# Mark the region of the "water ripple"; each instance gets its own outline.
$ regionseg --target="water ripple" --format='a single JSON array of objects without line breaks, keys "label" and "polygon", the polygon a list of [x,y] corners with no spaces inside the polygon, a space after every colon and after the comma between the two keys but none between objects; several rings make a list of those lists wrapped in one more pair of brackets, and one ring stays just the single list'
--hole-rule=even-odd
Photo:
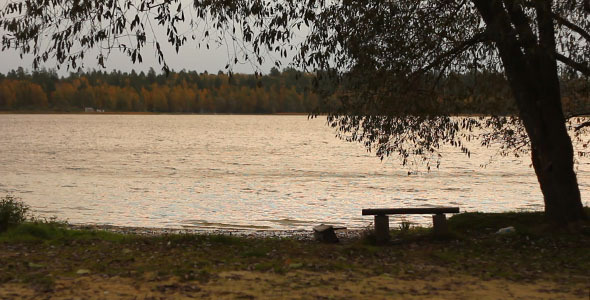
[{"label": "water ripple", "polygon": [[[0,191],[16,193],[43,216],[56,216],[74,223],[88,223],[176,228],[180,227],[251,229],[309,229],[312,225],[321,223],[340,224],[349,227],[366,227],[374,218],[359,215],[362,208],[453,205],[469,211],[542,210],[543,203],[537,180],[528,160],[501,157],[484,169],[478,166],[487,162],[497,149],[474,147],[471,160],[454,149],[444,149],[442,169],[429,171],[419,168],[403,169],[394,158],[382,162],[357,144],[336,140],[332,129],[325,126],[325,120],[294,116],[174,116],[18,115],[2,114],[0,118],[0,142],[0,158]],[[577,172],[583,200],[590,196],[590,164],[581,160]],[[406,216],[413,222],[431,224],[430,216]]]}]

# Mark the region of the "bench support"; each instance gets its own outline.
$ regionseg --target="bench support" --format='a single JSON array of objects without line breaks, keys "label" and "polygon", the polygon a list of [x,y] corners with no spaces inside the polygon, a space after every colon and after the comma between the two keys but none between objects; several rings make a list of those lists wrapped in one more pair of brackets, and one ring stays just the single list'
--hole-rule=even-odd
[{"label": "bench support", "polygon": [[374,218],[375,230],[376,240],[377,244],[383,244],[388,242],[390,238],[389,233],[389,216],[385,215],[375,215]]},{"label": "bench support", "polygon": [[449,231],[448,230],[448,225],[446,221],[446,217],[445,214],[435,214],[437,215],[433,215],[433,233],[435,237],[443,237],[447,235],[448,235]]}]

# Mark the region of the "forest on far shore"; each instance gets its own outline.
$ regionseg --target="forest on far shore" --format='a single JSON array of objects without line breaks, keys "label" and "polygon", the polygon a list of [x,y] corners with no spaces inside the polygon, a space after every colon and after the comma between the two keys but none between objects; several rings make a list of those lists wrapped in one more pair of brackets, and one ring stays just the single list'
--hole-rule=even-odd
[{"label": "forest on far shore", "polygon": [[[205,72],[183,71],[157,74],[152,68],[146,73],[93,70],[73,73],[60,77],[55,70],[40,69],[30,72],[21,68],[0,75],[0,111],[76,112],[81,112],[88,108],[110,112],[208,113],[262,114],[322,112],[328,106],[338,105],[333,93],[332,99],[322,99],[314,75],[287,68],[281,71],[274,67],[268,75],[238,74],[229,75],[219,71],[216,75]],[[447,113],[468,114],[508,114],[516,111],[508,86],[503,76],[496,74],[478,74],[447,76],[444,84],[436,90]],[[590,84],[587,78],[562,77],[562,103],[566,115],[570,115],[590,112]]]},{"label": "forest on far shore", "polygon": [[5,75],[0,75],[0,110],[30,110],[71,112],[82,111],[87,107],[108,111],[129,112],[222,113],[257,114],[279,113],[283,112],[302,113],[309,112],[318,102],[318,96],[311,92],[311,76],[289,69],[280,72],[275,69],[269,75],[256,77],[255,75],[234,74],[230,76],[221,72],[214,74],[181,71],[157,74],[153,69],[146,73],[133,71],[129,73],[117,71],[107,72],[96,70],[69,74],[69,76],[60,78],[54,70],[40,70],[28,72],[20,68]]}]

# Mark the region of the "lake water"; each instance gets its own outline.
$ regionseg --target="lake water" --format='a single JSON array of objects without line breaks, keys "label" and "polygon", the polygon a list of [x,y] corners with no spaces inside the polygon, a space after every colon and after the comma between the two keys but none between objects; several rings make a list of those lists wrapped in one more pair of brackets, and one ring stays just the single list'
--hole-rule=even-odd
[{"label": "lake water", "polygon": [[[470,159],[453,149],[446,151],[440,169],[429,172],[422,168],[412,175],[393,158],[381,161],[358,144],[344,142],[336,138],[334,130],[326,126],[324,118],[309,120],[304,116],[119,115],[19,115],[1,114],[0,119],[0,195],[12,193],[21,198],[42,216],[55,216],[73,223],[84,223],[171,228],[222,229],[308,229],[319,223],[339,224],[353,228],[368,226],[373,218],[361,216],[361,208],[457,205],[464,211],[543,210],[543,201],[529,158],[498,158],[486,168],[479,167],[495,153],[494,149],[475,148]],[[588,204],[590,178],[588,161],[582,161],[578,166],[579,183],[584,203]],[[408,220],[418,223],[430,223],[430,216],[407,216]]]}]

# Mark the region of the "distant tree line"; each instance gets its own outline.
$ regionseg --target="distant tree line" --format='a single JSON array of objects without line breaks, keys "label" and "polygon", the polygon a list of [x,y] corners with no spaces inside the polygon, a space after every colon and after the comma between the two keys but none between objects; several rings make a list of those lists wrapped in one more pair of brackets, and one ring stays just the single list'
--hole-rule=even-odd
[{"label": "distant tree line", "polygon": [[[322,81],[318,74],[303,73],[291,68],[280,71],[274,67],[268,75],[235,74],[229,75],[219,71],[216,75],[205,72],[184,71],[157,74],[152,68],[146,73],[92,70],[85,72],[72,73],[61,78],[55,70],[42,69],[29,72],[21,68],[0,75],[0,111],[53,111],[70,112],[83,111],[86,106],[107,111],[130,112],[215,113],[260,114],[285,113],[305,113],[334,111],[334,106],[340,105],[342,85],[355,83],[340,82],[336,83]],[[442,76],[432,76],[428,81],[441,80],[445,82],[432,89],[424,88],[433,85],[428,82],[416,89],[414,101],[403,103],[407,107],[399,108],[400,112],[427,112],[449,114],[512,114],[516,112],[516,107],[503,74],[481,72],[476,74],[446,74]],[[587,78],[562,75],[563,105],[567,116],[590,112],[590,83]]]},{"label": "distant tree line", "polygon": [[54,70],[39,70],[28,72],[20,68],[5,75],[0,74],[0,110],[33,110],[82,111],[86,107],[111,111],[198,113],[228,113],[251,114],[286,113],[303,113],[310,112],[317,106],[319,98],[311,89],[312,76],[292,69],[279,70],[273,69],[269,75],[261,76],[238,74],[227,75],[220,71],[215,74],[182,71],[158,74],[152,69],[146,73],[113,71],[109,73],[98,70],[70,74],[66,77],[59,77]]}]

